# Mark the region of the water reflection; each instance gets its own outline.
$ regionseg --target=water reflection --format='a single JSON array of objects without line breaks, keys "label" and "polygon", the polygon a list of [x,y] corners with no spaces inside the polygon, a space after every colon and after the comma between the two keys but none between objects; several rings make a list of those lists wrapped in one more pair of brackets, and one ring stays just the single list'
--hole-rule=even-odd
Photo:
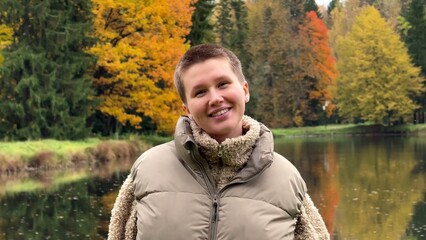
[{"label": "water reflection", "polygon": [[426,226],[425,201],[426,187],[424,165],[426,140],[414,137],[408,138],[393,137],[383,138],[369,138],[358,138],[302,139],[277,139],[276,150],[284,155],[294,163],[306,180],[311,194],[326,222],[327,227],[335,239],[373,239],[378,237],[382,239],[426,239]]},{"label": "water reflection", "polygon": [[69,169],[65,171],[56,171],[37,173],[26,173],[20,176],[6,177],[1,177],[2,183],[0,187],[0,239],[74,239],[106,239],[110,213],[119,188],[124,180],[133,160],[124,160],[118,163],[112,163],[92,169]]},{"label": "water reflection", "polygon": [[[306,180],[311,195],[325,220],[328,229],[334,239],[426,239],[426,139],[413,137],[371,138],[324,138],[320,139],[310,138],[276,139],[276,150],[293,162]],[[0,177],[0,239],[106,239],[111,210],[119,189],[134,159],[91,169],[68,170],[61,172],[46,172],[42,174],[27,174],[23,176],[7,177]]]}]

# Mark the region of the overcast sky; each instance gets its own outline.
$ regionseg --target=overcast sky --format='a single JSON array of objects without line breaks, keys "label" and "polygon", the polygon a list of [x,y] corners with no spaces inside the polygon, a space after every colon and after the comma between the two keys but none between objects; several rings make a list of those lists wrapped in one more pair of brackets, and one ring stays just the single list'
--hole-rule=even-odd
[{"label": "overcast sky", "polygon": [[323,6],[328,7],[328,5],[331,0],[315,0],[318,6],[325,5]]}]

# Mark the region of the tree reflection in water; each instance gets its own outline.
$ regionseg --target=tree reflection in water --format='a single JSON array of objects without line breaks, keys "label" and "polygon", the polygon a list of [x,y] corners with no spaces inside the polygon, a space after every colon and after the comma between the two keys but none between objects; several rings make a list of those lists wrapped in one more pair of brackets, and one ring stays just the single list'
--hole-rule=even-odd
[{"label": "tree reflection in water", "polygon": [[119,188],[127,175],[133,160],[124,160],[119,163],[111,163],[95,169],[75,169],[64,171],[45,172],[20,176],[2,177],[3,182],[0,186],[0,239],[86,239],[105,239],[107,235],[110,213]]},{"label": "tree reflection in water", "polygon": [[301,172],[307,183],[310,192],[323,217],[330,232],[335,239],[426,239],[426,216],[424,212],[426,188],[424,164],[426,157],[426,139],[418,137],[354,137],[356,138],[288,139],[277,139],[276,150],[292,161]]},{"label": "tree reflection in water", "polygon": [[[418,137],[359,137],[357,138],[308,138],[276,139],[276,150],[294,163],[306,181],[311,195],[323,216],[329,231],[335,239],[426,239],[426,139]],[[0,177],[0,239],[106,239],[110,212],[121,185],[128,173],[134,159],[121,162],[115,165],[108,165],[93,169],[70,170],[63,172],[48,172],[34,176]]]}]

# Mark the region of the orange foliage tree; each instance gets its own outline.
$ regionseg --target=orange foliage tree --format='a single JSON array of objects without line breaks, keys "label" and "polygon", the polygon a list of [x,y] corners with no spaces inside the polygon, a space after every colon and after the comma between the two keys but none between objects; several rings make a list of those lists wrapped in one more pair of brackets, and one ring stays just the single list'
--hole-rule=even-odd
[{"label": "orange foliage tree", "polygon": [[328,30],[323,21],[319,19],[314,11],[311,11],[306,14],[306,19],[304,23],[300,28],[301,39],[301,43],[308,51],[301,55],[301,59],[305,66],[304,69],[306,75],[305,78],[309,83],[308,96],[312,106],[316,106],[317,110],[323,108],[324,106],[328,117],[330,116],[335,106],[332,102],[332,89],[337,75],[336,62],[332,55],[332,50],[329,45],[329,39],[327,34]]},{"label": "orange foliage tree", "polygon": [[103,114],[114,118],[123,125],[128,124],[136,129],[140,128],[143,116],[150,118],[156,125],[157,132],[171,133],[181,108],[179,99],[174,89],[173,82],[173,75],[174,69],[180,57],[189,46],[185,42],[185,36],[189,34],[193,9],[190,6],[192,0],[182,0],[178,1],[170,0],[93,0],[93,12],[95,16],[95,37],[99,38],[99,43],[88,51],[99,58],[93,75],[97,94],[101,101],[99,109]]}]

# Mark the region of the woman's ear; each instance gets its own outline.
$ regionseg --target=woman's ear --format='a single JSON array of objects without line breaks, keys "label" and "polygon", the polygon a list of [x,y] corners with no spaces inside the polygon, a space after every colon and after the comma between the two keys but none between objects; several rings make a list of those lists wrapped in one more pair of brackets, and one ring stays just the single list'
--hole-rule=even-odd
[{"label": "woman's ear", "polygon": [[248,103],[250,98],[249,87],[247,81],[244,81],[243,86],[244,93],[245,97],[245,102]]},{"label": "woman's ear", "polygon": [[191,116],[190,112],[188,108],[185,104],[182,104],[182,108],[187,115],[188,116],[190,117]]}]

